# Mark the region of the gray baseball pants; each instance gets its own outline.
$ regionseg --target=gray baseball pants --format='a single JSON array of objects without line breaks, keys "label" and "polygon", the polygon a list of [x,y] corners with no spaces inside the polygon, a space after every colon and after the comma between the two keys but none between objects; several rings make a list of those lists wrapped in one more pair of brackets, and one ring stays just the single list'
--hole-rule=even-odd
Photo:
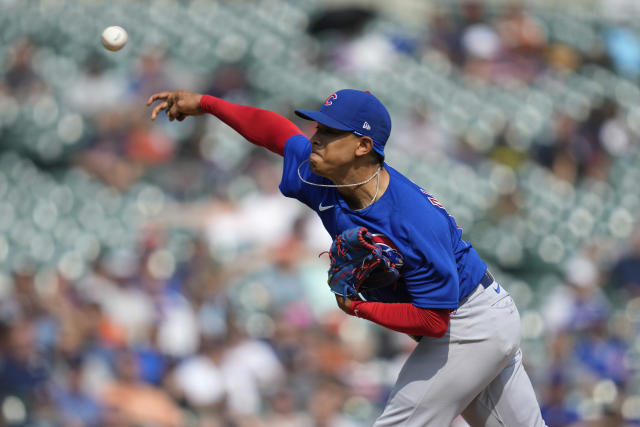
[{"label": "gray baseball pants", "polygon": [[520,350],[520,318],[515,303],[507,291],[495,282],[485,289],[480,285],[463,301],[455,314],[451,316],[449,329],[444,337],[435,339],[426,337],[421,340],[404,365],[383,412],[375,422],[374,427],[393,426],[448,427],[459,414],[473,427],[534,427],[545,426],[531,382],[522,365],[522,354]]}]

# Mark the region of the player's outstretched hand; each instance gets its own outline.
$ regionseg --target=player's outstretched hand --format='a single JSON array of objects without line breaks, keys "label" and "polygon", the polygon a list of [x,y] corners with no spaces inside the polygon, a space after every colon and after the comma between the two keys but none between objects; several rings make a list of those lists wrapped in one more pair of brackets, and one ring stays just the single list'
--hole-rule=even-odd
[{"label": "player's outstretched hand", "polygon": [[152,121],[164,110],[170,121],[176,120],[181,121],[190,116],[200,115],[204,113],[200,105],[201,94],[194,93],[187,91],[180,90],[176,91],[167,91],[158,93],[151,95],[147,102],[147,106],[151,106],[157,100],[163,101],[154,107],[151,114]]}]

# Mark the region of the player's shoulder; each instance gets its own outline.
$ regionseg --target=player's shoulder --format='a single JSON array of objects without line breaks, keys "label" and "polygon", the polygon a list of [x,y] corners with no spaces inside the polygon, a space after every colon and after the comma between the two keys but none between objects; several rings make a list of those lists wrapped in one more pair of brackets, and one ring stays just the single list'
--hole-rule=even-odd
[{"label": "player's shoulder", "polygon": [[417,184],[399,172],[390,169],[391,179],[396,181],[392,186],[392,201],[394,212],[390,221],[395,232],[400,235],[405,235],[410,241],[416,232],[427,230],[448,230],[448,214],[445,208],[440,203],[428,190]]},{"label": "player's shoulder", "polygon": [[390,180],[394,197],[394,204],[404,210],[410,210],[406,213],[410,213],[414,210],[423,211],[424,209],[431,210],[435,207],[441,207],[435,198],[425,189],[398,171],[387,165],[387,169],[390,175]]},{"label": "player's shoulder", "polygon": [[311,148],[310,140],[303,134],[295,134],[288,139],[285,143],[284,155],[295,156],[306,155],[310,152]]}]

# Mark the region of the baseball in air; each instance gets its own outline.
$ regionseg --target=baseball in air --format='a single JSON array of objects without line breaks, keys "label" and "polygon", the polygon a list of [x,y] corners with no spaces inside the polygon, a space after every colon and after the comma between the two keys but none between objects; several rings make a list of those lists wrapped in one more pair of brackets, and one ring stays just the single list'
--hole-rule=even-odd
[{"label": "baseball in air", "polygon": [[101,36],[102,43],[105,48],[111,51],[117,51],[121,49],[126,43],[128,39],[127,33],[122,27],[118,26],[110,26],[105,28]]}]

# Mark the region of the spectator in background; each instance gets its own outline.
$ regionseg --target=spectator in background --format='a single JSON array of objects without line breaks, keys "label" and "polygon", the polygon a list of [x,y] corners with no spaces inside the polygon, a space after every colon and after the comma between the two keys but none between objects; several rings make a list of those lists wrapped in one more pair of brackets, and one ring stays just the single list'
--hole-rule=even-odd
[{"label": "spectator in background", "polygon": [[97,427],[102,425],[102,409],[97,401],[84,389],[83,376],[85,366],[81,356],[75,359],[70,360],[66,367],[66,374],[62,379],[61,383],[54,388],[53,399],[60,415],[63,426],[76,427]]},{"label": "spectator in background", "polygon": [[106,184],[119,190],[125,191],[140,180],[144,172],[143,164],[132,161],[123,156],[124,146],[123,142],[126,137],[126,133],[121,131],[127,126],[122,112],[116,111],[106,112],[96,119],[97,136],[91,147],[78,153],[74,157],[74,163]]},{"label": "spectator in background", "polygon": [[144,97],[146,93],[152,93],[160,88],[167,87],[166,85],[173,85],[174,80],[182,76],[171,75],[172,68],[165,51],[157,47],[150,47],[142,51],[144,52],[137,59],[131,80],[128,88],[133,102]]},{"label": "spectator in background", "polygon": [[576,368],[572,359],[573,335],[566,331],[557,331],[546,339],[546,352],[548,356],[547,366],[543,373],[541,381],[545,386],[540,394],[541,402],[541,409],[543,417],[549,426],[567,427],[579,422],[581,418],[578,412],[578,402],[574,399],[568,399],[568,393],[576,381]]},{"label": "spectator in background", "polygon": [[122,105],[122,100],[127,91],[126,80],[108,70],[103,57],[95,53],[87,56],[79,71],[79,75],[74,85],[71,86],[66,94],[66,102],[72,109],[94,120],[99,120],[105,111],[112,112],[122,112],[128,108]]},{"label": "spectator in background", "polygon": [[548,385],[542,400],[541,409],[543,418],[550,427],[579,427],[581,418],[577,412],[576,408],[572,408],[567,400],[569,385],[567,380],[562,374],[558,373],[552,376],[550,383]]},{"label": "spectator in background", "polygon": [[157,344],[158,324],[152,324],[145,340],[135,343],[130,346],[138,361],[139,365],[140,377],[143,381],[156,386],[162,386],[172,358],[170,354],[166,354],[159,349]]},{"label": "spectator in background", "polygon": [[[549,347],[548,383],[542,406],[543,415],[550,426],[579,426],[585,411],[575,399],[588,400],[594,405],[593,410],[601,413],[597,419],[598,425],[620,425],[615,422],[607,424],[608,411],[614,410],[612,415],[615,419],[615,401],[606,401],[607,397],[596,397],[594,387],[606,380],[615,384],[612,397],[624,395],[630,374],[627,357],[628,349],[623,339],[608,327],[611,308],[608,299],[601,289],[602,281],[601,273],[596,264],[584,254],[571,259],[567,264],[565,271],[565,285],[551,292],[542,304],[544,317],[548,328],[547,339]],[[568,390],[573,388],[578,393],[594,393],[594,397],[577,395],[571,400],[568,395]]]},{"label": "spectator in background", "polygon": [[226,385],[230,413],[239,417],[259,415],[262,403],[261,395],[266,390],[278,388],[283,382],[285,378],[285,372],[272,347],[263,341],[249,337],[239,326],[231,323],[228,330],[229,334],[225,343],[226,349],[220,363],[222,376]]},{"label": "spectator in background", "polygon": [[432,117],[432,113],[426,105],[415,105],[413,109],[405,116],[399,118],[394,126],[399,130],[394,143],[402,150],[411,156],[417,159],[428,157],[437,157],[454,154],[455,142],[452,137],[443,130],[441,125]]},{"label": "spectator in background", "polygon": [[33,65],[33,56],[36,51],[36,47],[32,41],[25,38],[23,38],[13,43],[9,52],[7,63],[3,76],[4,78],[2,82],[9,92],[9,94],[23,101],[31,95],[43,92],[46,88],[46,84],[38,75]]},{"label": "spectator in background", "polygon": [[574,119],[562,113],[557,113],[553,119],[553,132],[549,140],[543,140],[536,144],[536,149],[535,158],[544,166],[550,169],[557,178],[562,179],[570,183],[575,183],[579,177],[581,165],[576,148],[580,143],[578,140],[577,131],[578,125]]},{"label": "spectator in background", "polygon": [[630,242],[630,246],[615,263],[611,270],[610,281],[614,288],[622,293],[623,298],[631,298],[640,297],[640,228],[637,228],[633,234]]},{"label": "spectator in background", "polygon": [[50,397],[47,390],[50,372],[45,359],[37,347],[33,320],[29,319],[15,320],[4,333],[0,332],[0,370],[0,401],[10,398],[15,399],[17,403],[25,412],[24,417],[21,421],[34,421],[38,414],[38,410],[47,405]]},{"label": "spectator in background", "polygon": [[593,318],[583,334],[578,335],[573,350],[573,358],[581,364],[583,374],[578,382],[595,382],[608,379],[612,380],[620,390],[624,390],[630,375],[630,368],[627,356],[628,346],[607,327],[607,317]]},{"label": "spectator in background", "polygon": [[238,64],[224,64],[215,69],[210,83],[204,93],[209,93],[214,96],[222,98],[235,103],[248,103],[251,93],[251,88],[246,75],[246,69]]},{"label": "spectator in background", "polygon": [[167,163],[171,161],[174,157],[176,149],[176,141],[164,133],[153,129],[146,123],[141,120],[135,120],[131,122],[129,130],[121,143],[124,149],[125,158],[134,163],[145,167]]},{"label": "spectator in background", "polygon": [[227,385],[221,367],[226,350],[225,342],[220,339],[210,339],[203,337],[198,351],[179,362],[171,374],[168,382],[175,398],[189,407],[202,413],[211,412],[223,413],[227,395]]},{"label": "spectator in background", "polygon": [[579,52],[573,47],[567,44],[558,42],[548,44],[545,50],[546,55],[546,72],[553,75],[558,74],[575,73],[581,64],[583,59]]},{"label": "spectator in background", "polygon": [[436,51],[443,56],[446,57],[449,62],[457,64],[462,63],[462,48],[460,44],[460,40],[459,29],[451,14],[436,10],[430,17],[427,26],[427,30],[424,35],[425,43],[423,50],[425,54],[432,51]]},{"label": "spectator in background", "polygon": [[626,120],[619,107],[616,103],[610,102],[605,112],[604,120],[598,131],[597,137],[600,144],[608,156],[613,157],[619,157],[630,153],[632,146],[632,141]]},{"label": "spectator in background", "polygon": [[635,31],[623,25],[617,25],[606,29],[603,34],[605,43],[610,54],[614,66],[617,72],[631,79],[634,79],[640,76],[640,39]]},{"label": "spectator in background", "polygon": [[494,65],[502,51],[502,43],[494,27],[490,23],[480,20],[476,20],[475,15],[482,12],[475,9],[479,6],[474,6],[472,18],[464,30],[461,36],[461,43],[464,50],[465,61],[462,67],[463,72],[488,82],[493,80],[495,76]]},{"label": "spectator in background", "polygon": [[[456,24],[455,38],[456,40],[453,44],[454,49],[452,57],[454,58],[454,64],[464,70],[468,62],[470,52],[473,52],[475,42],[479,40],[474,34],[474,26],[481,25],[486,21],[485,8],[482,2],[477,0],[470,0],[459,3],[453,13]],[[490,40],[490,44],[485,52],[495,52],[496,45],[493,31],[484,32],[485,27],[475,27],[477,29],[481,29],[481,32],[476,32],[476,35],[488,35],[487,40]],[[471,33],[467,32],[471,28]],[[465,36],[468,41],[465,42]]]},{"label": "spectator in background", "polygon": [[573,332],[583,332],[607,317],[610,309],[609,301],[601,288],[601,272],[593,261],[583,256],[577,256],[568,262],[565,271],[565,285],[557,288],[547,296],[543,312],[548,328],[552,333]]},{"label": "spectator in background", "polygon": [[102,394],[102,403],[106,409],[108,419],[115,418],[125,420],[127,423],[171,427],[181,427],[185,425],[185,421],[183,413],[167,392],[162,389],[143,382],[139,378],[139,366],[136,356],[127,350],[123,350],[116,359],[115,374],[114,380],[106,386]]},{"label": "spectator in background", "polygon": [[522,5],[517,3],[508,5],[497,21],[496,26],[506,49],[527,55],[537,56],[547,43],[547,36],[545,31],[540,22],[535,18],[525,11]]},{"label": "spectator in background", "polygon": [[503,52],[494,68],[494,81],[499,82],[504,75],[526,83],[532,83],[535,79],[545,68],[544,51],[547,44],[547,34],[539,21],[530,15],[518,4],[506,5],[506,9],[497,20],[495,26],[501,41]]},{"label": "spectator in background", "polygon": [[[145,340],[150,327],[155,320],[156,314],[151,296],[134,283],[133,277],[111,277],[112,281],[104,277],[86,284],[93,286],[89,289],[84,289],[91,300],[99,304],[107,322],[103,325],[109,327],[109,336],[113,341],[113,346],[128,345]],[[116,274],[127,274],[125,265],[119,261],[112,261],[114,265],[109,268],[123,268]]]},{"label": "spectator in background", "polygon": [[598,180],[605,180],[608,174],[611,159],[606,151],[601,138],[603,125],[609,120],[616,116],[617,104],[615,100],[609,99],[605,99],[601,105],[596,105],[592,107],[586,120],[580,123],[577,130],[578,142],[574,151],[579,163],[579,176]]},{"label": "spectator in background", "polygon": [[309,400],[309,410],[315,427],[357,427],[356,423],[348,419],[342,415],[342,406],[345,402],[345,387],[336,379],[332,377],[320,377],[317,381]]},{"label": "spectator in background", "polygon": [[[302,209],[297,202],[281,197],[278,188],[280,178],[278,168],[273,163],[260,158],[255,158],[247,172],[255,179],[255,185],[259,187],[261,191],[257,192],[251,192],[241,197],[239,201],[210,215],[207,219],[207,236],[213,247],[214,254],[224,255],[234,251],[241,251],[247,248],[266,247],[288,233]],[[279,218],[279,221],[272,221],[271,218]],[[260,209],[255,208],[260,205]]]},{"label": "spectator in background", "polygon": [[268,409],[265,418],[265,425],[272,427],[314,427],[309,414],[299,410],[300,403],[300,397],[295,394],[288,388],[283,387],[272,392],[268,399]]}]

